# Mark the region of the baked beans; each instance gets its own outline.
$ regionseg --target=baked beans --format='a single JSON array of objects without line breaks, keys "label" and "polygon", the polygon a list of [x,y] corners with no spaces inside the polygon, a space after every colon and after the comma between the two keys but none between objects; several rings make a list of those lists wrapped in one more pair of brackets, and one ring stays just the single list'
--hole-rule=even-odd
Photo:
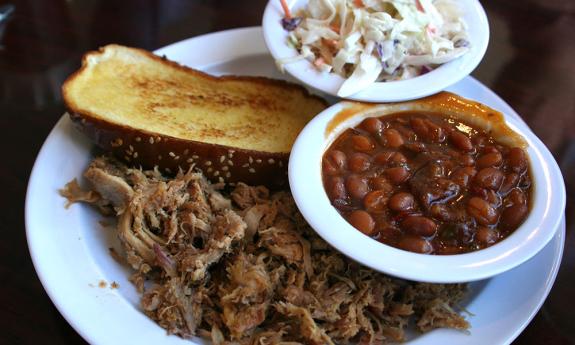
[{"label": "baked beans", "polygon": [[469,252],[490,246],[502,240],[522,224],[529,212],[529,201],[532,189],[527,156],[523,149],[500,144],[486,133],[461,122],[440,114],[407,112],[379,117],[366,118],[362,123],[340,135],[324,154],[322,164],[323,183],[332,204],[349,223],[365,234],[381,242],[409,251],[431,254],[452,254]]}]

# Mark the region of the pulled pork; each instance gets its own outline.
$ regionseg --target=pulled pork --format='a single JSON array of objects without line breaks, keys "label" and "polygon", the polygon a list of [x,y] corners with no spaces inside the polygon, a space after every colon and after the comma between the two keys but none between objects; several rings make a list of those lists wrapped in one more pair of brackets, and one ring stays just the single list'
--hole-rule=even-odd
[{"label": "pulled pork", "polygon": [[116,214],[118,218],[117,232],[125,251],[126,260],[135,270],[132,280],[142,294],[141,307],[146,314],[169,332],[187,338],[197,335],[209,338],[216,344],[330,344],[343,343],[378,344],[405,340],[405,328],[412,323],[421,333],[440,327],[466,329],[470,326],[459,313],[457,305],[464,295],[466,286],[459,284],[423,284],[395,279],[361,266],[332,249],[311,230],[298,211],[290,195],[285,192],[270,193],[266,188],[239,184],[225,194],[222,185],[210,184],[201,174],[191,171],[168,178],[155,171],[132,169],[107,156],[95,158],[83,176],[93,185],[90,191],[82,191],[74,180],[61,193],[71,202],[80,201],[95,205],[104,212]]}]

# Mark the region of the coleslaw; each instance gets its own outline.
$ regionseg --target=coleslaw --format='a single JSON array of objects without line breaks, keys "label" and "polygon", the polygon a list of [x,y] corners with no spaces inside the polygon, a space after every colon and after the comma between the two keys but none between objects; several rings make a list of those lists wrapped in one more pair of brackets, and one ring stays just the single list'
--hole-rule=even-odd
[{"label": "coleslaw", "polygon": [[338,91],[338,96],[345,97],[358,92],[375,82],[409,79],[427,73],[440,65],[458,58],[469,51],[470,44],[468,40],[467,27],[456,1],[452,0],[309,0],[307,6],[296,14],[292,16],[284,0],[281,0],[285,15],[282,24],[288,34],[287,43],[297,51],[297,55],[275,61],[281,71],[286,64],[305,59],[309,61],[320,71],[327,73],[336,73],[345,79]]}]

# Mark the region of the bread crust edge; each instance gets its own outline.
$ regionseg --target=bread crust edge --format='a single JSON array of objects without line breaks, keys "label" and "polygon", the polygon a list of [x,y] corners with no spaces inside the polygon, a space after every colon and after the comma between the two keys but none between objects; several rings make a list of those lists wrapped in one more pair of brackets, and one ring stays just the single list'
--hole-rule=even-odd
[{"label": "bread crust edge", "polygon": [[287,170],[290,152],[263,152],[177,138],[120,125],[95,118],[87,117],[80,113],[68,112],[69,116],[75,128],[82,133],[103,150],[111,152],[119,159],[132,166],[148,169],[158,167],[163,174],[175,174],[181,169],[185,171],[192,167],[203,172],[208,179],[215,183],[222,182],[234,184],[240,182],[252,185],[264,185],[276,190],[288,187]]}]

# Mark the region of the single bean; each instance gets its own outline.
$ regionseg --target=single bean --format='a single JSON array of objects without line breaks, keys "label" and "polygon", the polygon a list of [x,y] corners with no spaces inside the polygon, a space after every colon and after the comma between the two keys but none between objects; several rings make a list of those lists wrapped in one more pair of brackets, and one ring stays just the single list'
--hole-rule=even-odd
[{"label": "single bean", "polygon": [[469,189],[471,193],[472,194],[481,198],[485,200],[487,197],[488,189],[478,186],[475,184],[471,184],[469,188]]},{"label": "single bean", "polygon": [[473,150],[473,145],[469,137],[465,134],[457,130],[455,130],[450,133],[450,139],[454,146],[459,149],[465,152],[468,152]]},{"label": "single bean", "polygon": [[502,214],[500,222],[500,227],[505,230],[514,230],[521,225],[525,219],[528,213],[528,209],[527,205],[518,203],[505,208]]},{"label": "single bean", "polygon": [[428,254],[432,252],[433,248],[429,241],[421,237],[417,236],[404,236],[398,243],[398,248],[408,251],[418,253]]},{"label": "single bean", "polygon": [[423,139],[427,138],[429,131],[429,130],[424,120],[420,118],[413,118],[411,119],[410,120],[410,125],[411,127],[417,135]]},{"label": "single bean", "polygon": [[520,178],[518,174],[514,173],[509,173],[511,174],[506,175],[502,184],[499,191],[504,196],[508,194],[512,189],[516,187],[518,183]]},{"label": "single bean", "polygon": [[369,192],[369,187],[366,178],[356,175],[349,175],[345,181],[345,185],[346,189],[350,196],[354,198],[359,200],[363,199],[365,195]]},{"label": "single bean", "polygon": [[456,215],[452,212],[450,212],[447,206],[443,204],[433,204],[430,209],[431,216],[435,218],[436,219],[446,222],[451,222],[456,220]]},{"label": "single bean", "polygon": [[404,144],[404,147],[413,152],[419,153],[421,152],[425,152],[427,149],[426,145],[424,143],[420,142],[412,142],[414,143],[410,143]]},{"label": "single bean", "polygon": [[399,228],[388,223],[378,223],[378,227],[377,229],[380,236],[382,236],[377,239],[385,243],[387,243],[386,239],[397,239],[403,236],[403,234]]},{"label": "single bean", "polygon": [[486,190],[486,194],[484,195],[483,199],[496,208],[498,208],[502,204],[500,196],[495,191],[491,190]]},{"label": "single bean", "polygon": [[482,150],[481,149],[482,154],[496,153],[500,153],[500,152],[495,146],[489,145],[488,146],[484,146]]},{"label": "single bean", "polygon": [[358,134],[351,137],[353,147],[356,151],[367,152],[371,151],[374,148],[374,144],[371,139],[363,135]]},{"label": "single bean", "polygon": [[445,132],[442,130],[444,129],[430,120],[425,120],[426,125],[428,129],[428,140],[432,142],[439,143],[445,141],[446,137]]},{"label": "single bean", "polygon": [[513,171],[517,173],[523,173],[527,168],[527,158],[525,152],[520,148],[515,147],[510,149],[507,155],[507,159],[508,165],[511,169]]},{"label": "single bean", "polygon": [[481,226],[480,225],[477,229],[475,236],[475,239],[482,244],[486,245],[490,245],[496,243],[499,238],[499,233],[496,229],[492,229],[487,227]]},{"label": "single bean", "polygon": [[491,205],[486,201],[478,197],[473,197],[468,200],[466,209],[469,214],[481,225],[491,225],[497,223],[498,217],[497,210]]},{"label": "single bean", "polygon": [[379,176],[370,179],[370,185],[373,191],[374,190],[381,190],[388,194],[392,192],[394,188],[393,187],[387,178]]},{"label": "single bean", "polygon": [[336,208],[338,211],[343,212],[348,212],[353,210],[357,208],[350,203],[349,199],[333,199],[332,202],[332,206]]},{"label": "single bean", "polygon": [[331,150],[327,155],[327,159],[333,166],[336,169],[340,172],[346,168],[347,162],[347,157],[345,153],[341,151],[337,150]]},{"label": "single bean", "polygon": [[330,160],[326,159],[323,159],[322,162],[322,172],[327,175],[335,175],[339,173],[339,171]]},{"label": "single bean", "polygon": [[391,162],[395,163],[399,163],[399,164],[408,162],[407,161],[407,158],[401,153],[399,152],[395,152],[397,153],[393,154],[390,160]]},{"label": "single bean", "polygon": [[400,192],[393,195],[389,200],[388,204],[390,209],[399,212],[406,212],[414,209],[415,205],[415,200],[413,195],[409,193],[404,192]]},{"label": "single bean", "polygon": [[377,118],[373,117],[369,118],[367,118],[363,120],[360,126],[362,128],[370,133],[374,134],[378,134],[382,131],[383,127],[383,125],[381,121]]},{"label": "single bean", "polygon": [[442,130],[449,136],[453,131],[456,131],[456,129],[448,124],[445,124],[441,126]]},{"label": "single bean", "polygon": [[404,139],[404,140],[408,140],[411,141],[415,140],[416,136],[415,132],[410,129],[410,128],[406,126],[401,125],[395,127],[400,134],[401,134]]},{"label": "single bean", "polygon": [[463,154],[459,156],[459,162],[464,166],[471,166],[475,165],[475,160],[473,157],[473,156],[467,154]]},{"label": "single bean", "polygon": [[363,204],[366,210],[370,212],[382,212],[386,210],[388,201],[388,193],[383,190],[375,190],[367,193],[363,200]]},{"label": "single bean", "polygon": [[330,176],[327,181],[328,182],[326,188],[328,192],[328,193],[332,199],[346,199],[347,195],[347,194],[343,177],[335,176]]},{"label": "single bean", "polygon": [[438,227],[436,223],[432,220],[426,217],[422,216],[409,216],[404,219],[401,223],[401,228],[406,232],[413,235],[426,236],[431,236],[435,234]]},{"label": "single bean", "polygon": [[407,180],[409,178],[410,174],[407,168],[405,167],[395,167],[384,170],[386,175],[392,183],[396,184],[400,184]]},{"label": "single bean", "polygon": [[518,204],[527,205],[527,198],[525,194],[522,190],[518,188],[514,188],[508,195],[506,199],[508,205],[509,204]]},{"label": "single bean", "polygon": [[375,163],[380,165],[385,166],[395,154],[395,152],[393,151],[384,151],[375,155],[374,160]]},{"label": "single bean", "polygon": [[363,233],[367,235],[373,235],[375,231],[375,222],[372,217],[368,212],[361,210],[354,210],[348,217],[348,222],[357,229]]},{"label": "single bean", "polygon": [[476,164],[477,168],[481,169],[489,167],[495,167],[501,165],[501,164],[503,160],[501,153],[497,152],[489,152],[491,153],[484,154],[476,160]]},{"label": "single bean", "polygon": [[404,144],[404,141],[401,135],[396,129],[391,128],[384,131],[383,132],[383,137],[385,138],[386,146],[389,147],[394,148],[398,148]]},{"label": "single bean", "polygon": [[348,160],[348,166],[351,171],[357,173],[365,171],[369,169],[370,165],[370,156],[366,154],[362,153],[355,153],[351,154]]},{"label": "single bean", "polygon": [[470,181],[477,173],[477,172],[473,167],[467,166],[468,167],[463,167],[456,170],[450,176],[452,181],[453,181],[462,187],[467,187]]},{"label": "single bean", "polygon": [[479,186],[484,188],[491,189],[497,191],[503,183],[504,175],[501,171],[496,168],[489,167],[480,170],[474,177],[474,183]]},{"label": "single bean", "polygon": [[432,121],[419,118],[415,118],[410,120],[410,124],[416,134],[422,139],[426,141],[433,142],[443,142],[445,139],[445,134],[441,127],[432,122]]}]

